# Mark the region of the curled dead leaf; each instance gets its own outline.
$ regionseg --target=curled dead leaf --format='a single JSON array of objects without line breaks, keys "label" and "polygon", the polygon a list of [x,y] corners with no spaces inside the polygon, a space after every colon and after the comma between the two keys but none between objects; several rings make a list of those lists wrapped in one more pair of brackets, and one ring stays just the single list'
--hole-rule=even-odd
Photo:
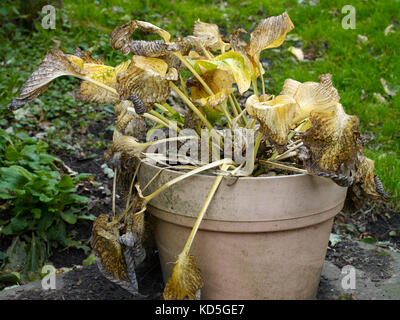
[{"label": "curled dead leaf", "polygon": [[188,85],[191,89],[192,98],[194,102],[202,106],[208,105],[212,107],[219,105],[224,102],[233,91],[232,85],[234,80],[229,70],[213,69],[202,74],[202,78],[208,85],[214,94],[215,95],[209,95],[206,91],[201,83],[196,79],[198,78],[193,78],[188,81]]},{"label": "curled dead leaf", "polygon": [[117,27],[116,27],[113,32],[111,36],[111,42],[113,50],[121,50],[125,56],[131,51],[131,41],[130,37],[138,28],[147,32],[156,33],[162,37],[165,42],[169,42],[170,38],[170,34],[166,31],[150,23],[142,21],[137,20],[133,20],[125,24]]},{"label": "curled dead leaf", "polygon": [[178,76],[177,72],[173,67],[168,70],[168,66],[166,62],[160,59],[140,56],[133,56],[132,61],[127,70],[124,71],[117,74],[117,83],[116,88],[122,100],[126,100],[134,94],[141,100],[148,110],[156,103],[164,104],[170,93],[168,81],[173,79],[176,80]]},{"label": "curled dead leaf", "polygon": [[292,46],[288,48],[288,51],[298,59],[296,60],[303,61],[304,61],[304,54],[302,49],[301,48],[297,48]]},{"label": "curled dead leaf", "polygon": [[129,44],[130,51],[135,55],[150,57],[157,57],[165,55],[169,53],[178,51],[180,47],[177,43],[173,42],[167,43],[161,40],[148,41],[138,40],[132,40]]},{"label": "curled dead leaf", "polygon": [[292,97],[285,95],[281,95],[269,100],[263,101],[266,99],[260,100],[257,96],[253,95],[248,98],[246,102],[246,110],[251,117],[258,120],[261,125],[261,131],[268,136],[269,139],[275,144],[282,145],[286,144],[292,121],[299,111],[299,108],[296,102]]},{"label": "curled dead leaf", "polygon": [[198,38],[199,38],[204,47],[213,51],[222,50],[228,49],[230,45],[225,43],[224,42],[219,32],[219,27],[215,24],[201,22],[199,18],[196,22],[195,20],[193,35]]},{"label": "curled dead leaf", "polygon": [[[87,63],[83,63],[83,69],[88,73],[87,76],[92,79],[96,81],[104,84],[111,88],[116,88],[116,75],[120,72],[125,71],[128,67],[131,61],[127,60],[114,67],[109,66],[101,64]],[[113,104],[118,103],[120,99],[119,95],[115,92],[113,92],[87,81],[83,81],[81,84],[79,89],[75,96],[77,101],[91,102],[104,103],[109,103]]]},{"label": "curled dead leaf", "polygon": [[102,266],[108,273],[112,274],[115,278],[126,281],[130,280],[127,272],[127,268],[121,245],[117,240],[119,236],[119,230],[115,227],[108,227],[108,215],[105,214],[101,214],[94,220],[92,230],[92,248],[97,252],[100,257]]},{"label": "curled dead leaf", "polygon": [[305,146],[310,149],[311,157],[306,162],[307,170],[313,173],[323,172],[348,175],[350,171],[354,167],[359,148],[359,134],[358,127],[359,121],[358,117],[347,115],[344,110],[341,104],[337,104],[322,110],[311,111],[310,120],[313,126],[302,135],[302,140]]},{"label": "curled dead leaf", "polygon": [[300,108],[299,113],[293,121],[293,126],[295,126],[305,119],[309,117],[312,111],[328,109],[333,105],[335,105],[339,102],[340,98],[337,91],[332,84],[332,76],[329,74],[324,74],[319,76],[320,82],[308,82],[300,83],[291,79],[286,80],[281,94],[284,93],[293,97],[296,101]]}]

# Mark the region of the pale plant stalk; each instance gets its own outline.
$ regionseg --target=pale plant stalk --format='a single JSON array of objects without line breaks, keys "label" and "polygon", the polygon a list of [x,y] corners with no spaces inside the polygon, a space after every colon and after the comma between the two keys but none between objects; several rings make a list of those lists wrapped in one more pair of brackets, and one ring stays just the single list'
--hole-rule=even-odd
[{"label": "pale plant stalk", "polygon": [[189,96],[185,82],[182,77],[180,73],[179,75],[180,79],[180,83],[183,91],[184,93],[187,97]]},{"label": "pale plant stalk", "polygon": [[257,77],[253,77],[252,80],[253,89],[254,93],[258,99],[259,96],[258,93],[257,81]]},{"label": "pale plant stalk", "polygon": [[173,53],[193,74],[203,86],[206,91],[209,95],[213,95],[214,94],[207,84],[206,83],[201,77],[187,61],[182,55],[180,52]]},{"label": "pale plant stalk", "polygon": [[275,167],[277,168],[299,173],[308,174],[307,170],[294,167],[270,161],[264,160],[259,160],[259,163],[266,165]]},{"label": "pale plant stalk", "polygon": [[228,97],[229,102],[233,113],[234,117],[238,117],[239,113],[236,107],[232,98],[232,94],[231,93]]},{"label": "pale plant stalk", "polygon": [[[223,178],[223,175],[218,175],[214,182],[214,183],[206,199],[193,227],[191,232],[185,245],[180,255],[187,255],[189,252],[194,239],[200,225],[209,206]],[[230,164],[224,164],[221,168],[222,171],[226,171],[228,169],[229,165]]]},{"label": "pale plant stalk", "polygon": [[153,115],[149,113],[144,113],[142,116],[152,121],[162,125],[162,126],[175,130],[170,124]]},{"label": "pale plant stalk", "polygon": [[170,86],[188,106],[200,119],[206,126],[213,138],[217,141],[218,145],[221,145],[221,137],[218,135],[213,127],[207,119],[199,110],[190,100],[174,83],[170,81],[170,83],[169,81]]},{"label": "pale plant stalk", "polygon": [[154,110],[150,110],[149,113],[158,118],[162,121],[164,122],[171,128],[179,133],[182,130],[178,127],[177,122],[172,121],[166,118],[165,117]]},{"label": "pale plant stalk", "polygon": [[[174,184],[183,180],[191,176],[199,173],[219,166],[226,165],[232,165],[235,163],[230,159],[225,158],[227,159],[224,159],[218,160],[198,168],[177,177],[168,182],[155,191],[149,195],[145,196],[141,195],[143,201],[144,206],[156,196],[163,191]],[[139,194],[141,194],[141,190],[138,190]]]},{"label": "pale plant stalk", "polygon": [[100,82],[92,79],[88,77],[76,75],[76,77],[85,81],[91,82],[92,83],[117,95],[119,95],[117,91],[115,89]]},{"label": "pale plant stalk", "polygon": [[115,218],[116,212],[116,207],[115,203],[116,195],[116,183],[118,170],[116,167],[114,171],[113,182],[112,200],[112,210],[114,218]]},{"label": "pale plant stalk", "polygon": [[230,97],[232,100],[239,114],[241,114],[243,125],[245,126],[247,125],[247,121],[246,117],[245,117],[243,112],[245,109],[243,110],[241,109],[239,104],[234,94],[232,93],[230,96]]},{"label": "pale plant stalk", "polygon": [[168,109],[164,106],[158,103],[154,103],[154,106],[158,107],[161,111],[167,114],[168,113],[170,113]]}]

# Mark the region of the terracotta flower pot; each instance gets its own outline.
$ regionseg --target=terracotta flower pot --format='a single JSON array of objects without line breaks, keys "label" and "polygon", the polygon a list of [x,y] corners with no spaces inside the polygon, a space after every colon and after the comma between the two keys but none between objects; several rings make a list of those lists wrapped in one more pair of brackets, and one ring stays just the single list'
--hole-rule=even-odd
[{"label": "terracotta flower pot", "polygon": [[[347,188],[340,187],[328,179],[300,174],[299,175],[250,178],[224,178],[210,205],[194,241],[190,253],[194,255],[201,271],[204,283],[201,294],[201,299],[313,299],[316,295],[334,216],[343,208]],[[215,176],[195,175],[168,188],[151,201],[147,210],[156,218],[155,235],[160,257],[164,281],[168,280],[178,255],[182,250],[197,216],[215,180]],[[161,169],[143,162],[138,175],[142,187]],[[166,182],[182,173],[164,169],[145,194],[153,191]]]}]

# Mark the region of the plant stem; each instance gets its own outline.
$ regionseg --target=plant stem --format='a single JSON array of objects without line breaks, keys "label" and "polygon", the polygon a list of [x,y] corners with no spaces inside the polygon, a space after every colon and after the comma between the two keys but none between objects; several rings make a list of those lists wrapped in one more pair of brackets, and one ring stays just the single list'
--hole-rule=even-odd
[{"label": "plant stem", "polygon": [[116,190],[116,183],[118,170],[115,167],[113,179],[113,183],[112,200],[112,210],[114,218],[115,218],[116,212],[115,206]]},{"label": "plant stem", "polygon": [[170,128],[174,130],[175,130],[174,128],[170,126],[170,124],[149,113],[144,113],[142,116],[159,124],[163,125],[165,127]]},{"label": "plant stem", "polygon": [[252,80],[254,94],[255,94],[257,98],[259,97],[258,93],[257,82],[257,77],[253,77]]},{"label": "plant stem", "polygon": [[188,97],[189,97],[189,96],[186,85],[180,73],[179,74],[181,86],[183,89],[184,94]]},{"label": "plant stem", "polygon": [[183,94],[180,90],[172,81],[169,82],[170,86],[188,106],[203,122],[206,126],[215,140],[217,141],[218,145],[221,145],[221,137],[218,135],[213,127],[207,119],[199,110],[190,100],[188,97]]},{"label": "plant stem", "polygon": [[265,87],[262,71],[260,66],[259,70],[260,68],[260,75],[262,87],[262,94],[264,98],[265,92]]},{"label": "plant stem", "polygon": [[165,190],[167,188],[178,182],[179,182],[191,176],[206,170],[222,165],[226,164],[227,165],[231,165],[235,163],[230,159],[226,158],[224,159],[218,160],[198,168],[179,176],[173,179],[162,186],[151,194],[142,198],[143,199],[143,203],[146,204],[150,201],[161,192]]},{"label": "plant stem", "polygon": [[82,79],[82,80],[90,82],[111,92],[114,93],[119,96],[118,92],[113,88],[102,83],[92,79],[88,77],[82,76],[75,76],[78,78]]},{"label": "plant stem", "polygon": [[166,118],[165,117],[154,110],[150,110],[149,113],[160,119],[160,120],[164,122],[171,128],[179,133],[182,130],[178,127],[177,123]]},{"label": "plant stem", "polygon": [[[239,114],[241,114],[242,113],[242,109],[241,109],[239,104],[234,94],[231,94],[230,96],[232,99]],[[248,125],[247,124],[247,120],[243,113],[242,115],[242,118],[244,126]]]},{"label": "plant stem", "polygon": [[[189,251],[194,239],[199,227],[208,208],[223,178],[222,174],[218,176],[215,180],[213,185],[199,214],[194,225],[186,243],[181,253],[182,254],[187,255]],[[221,170],[223,171],[227,170],[227,169],[229,165],[225,164],[226,165],[222,165]]]},{"label": "plant stem", "polygon": [[220,105],[223,112],[226,118],[228,126],[230,129],[232,126],[232,119],[228,109],[226,101],[224,103]]},{"label": "plant stem", "polygon": [[294,167],[285,165],[278,163],[265,160],[259,160],[259,163],[266,165],[272,166],[277,168],[291,171],[301,173],[308,174],[307,170]]},{"label": "plant stem", "polygon": [[234,115],[234,117],[238,117],[239,115],[239,113],[236,107],[232,97],[232,94],[230,94],[228,98],[230,103],[231,108]]},{"label": "plant stem", "polygon": [[209,95],[213,95],[214,94],[213,92],[201,77],[187,61],[182,55],[180,52],[173,53],[193,74],[199,81],[203,86],[206,91]]}]

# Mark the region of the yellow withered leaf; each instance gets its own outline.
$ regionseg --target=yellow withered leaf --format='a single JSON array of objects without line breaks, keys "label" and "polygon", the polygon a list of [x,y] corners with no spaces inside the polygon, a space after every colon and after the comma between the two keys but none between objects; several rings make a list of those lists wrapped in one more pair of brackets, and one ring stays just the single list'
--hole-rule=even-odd
[{"label": "yellow withered leaf", "polygon": [[140,152],[144,150],[147,146],[147,145],[138,142],[134,137],[130,136],[120,135],[122,136],[115,136],[113,140],[112,149],[113,153],[122,151],[127,152],[139,153]]},{"label": "yellow withered leaf", "polygon": [[[81,58],[71,58],[59,49],[55,49],[48,52],[36,71],[33,72],[21,88],[19,97],[15,98],[7,107],[11,109],[16,109],[33,100],[43,93],[49,86],[53,80],[61,76],[69,76],[82,77],[86,75],[86,73],[80,66],[81,62]],[[74,59],[77,63],[73,62]]]},{"label": "yellow withered leaf", "polygon": [[133,56],[132,60],[127,70],[124,71],[117,74],[117,83],[116,88],[122,100],[127,100],[130,96],[135,95],[140,99],[147,109],[151,108],[156,103],[164,104],[170,93],[170,88],[168,82],[170,80],[177,80],[178,76],[177,71],[173,68],[168,69],[168,66],[166,62],[160,59],[140,56]]},{"label": "yellow withered leaf", "polygon": [[229,88],[227,89],[223,89],[215,94],[202,98],[192,101],[196,104],[200,106],[208,106],[214,108],[220,105],[228,99],[228,97],[234,90],[233,88]]},{"label": "yellow withered leaf", "polygon": [[[232,85],[234,80],[230,71],[222,69],[214,69],[203,73],[201,76],[214,94],[224,91],[226,92],[232,90]],[[192,99],[197,100],[203,98],[207,98],[209,95],[205,90],[202,84],[196,78],[192,78],[187,85],[191,87]]]},{"label": "yellow withered leaf", "polygon": [[193,300],[199,300],[199,291],[202,285],[201,273],[196,264],[195,260],[193,256],[181,253],[178,258],[172,272],[172,274],[167,283],[165,287],[163,295],[165,300],[182,300],[186,298]]},{"label": "yellow withered leaf", "polygon": [[296,92],[298,88],[301,84],[301,82],[291,79],[286,79],[284,83],[283,87],[279,95],[287,95],[293,97]]},{"label": "yellow withered leaf", "polygon": [[213,61],[221,63],[220,66],[224,67],[231,71],[235,83],[237,84],[239,92],[242,94],[248,90],[250,86],[251,82],[251,75],[248,70],[248,66],[247,66],[245,57],[239,53],[232,51],[226,53],[218,56],[213,59]]},{"label": "yellow withered leaf", "polygon": [[251,117],[258,120],[260,123],[262,132],[267,135],[271,142],[280,145],[286,144],[292,121],[297,114],[299,110],[297,103],[292,97],[284,95],[278,96],[270,100],[265,101],[259,100],[261,99],[254,95],[248,98],[246,102],[246,110]]},{"label": "yellow withered leaf", "polygon": [[166,31],[150,23],[142,21],[137,20],[133,20],[125,24],[117,27],[116,27],[113,32],[111,36],[111,42],[113,50],[121,50],[125,56],[131,51],[130,47],[131,41],[130,37],[138,28],[147,32],[156,33],[162,37],[165,42],[169,42],[170,38],[170,34]]},{"label": "yellow withered leaf", "polygon": [[[84,63],[83,68],[88,74],[87,76],[92,79],[104,84],[112,88],[116,88],[116,75],[120,72],[125,71],[128,67],[130,63],[130,60],[127,60],[114,67],[109,66],[101,64],[88,63]],[[109,103],[114,104],[119,102],[120,98],[118,94],[105,89],[87,81],[83,81],[80,86],[79,90],[76,94],[76,99],[79,101],[91,102],[104,103]]]},{"label": "yellow withered leaf", "polygon": [[293,121],[293,125],[295,125],[309,117],[312,111],[323,110],[335,105],[339,102],[340,98],[337,91],[332,84],[332,76],[329,74],[324,74],[319,76],[320,82],[310,82],[300,83],[291,79],[286,80],[283,89],[286,94],[292,96],[296,101],[300,107],[300,111],[298,115]]},{"label": "yellow withered leaf", "polygon": [[358,135],[359,137],[358,127],[359,121],[358,117],[347,115],[340,103],[335,103],[337,104],[325,109],[311,112],[310,119],[312,123],[312,127],[303,134],[302,139],[305,145],[311,152],[311,157],[307,162],[308,170],[313,173],[324,172],[339,174],[348,174],[350,169],[354,166],[359,148]]},{"label": "yellow withered leaf", "polygon": [[239,28],[235,30],[234,31],[230,36],[229,39],[231,47],[232,48],[234,52],[241,53],[245,55],[246,55],[246,50],[247,42],[243,40],[240,38],[242,34],[247,34],[247,31],[242,28]]},{"label": "yellow withered leaf", "polygon": [[224,50],[228,48],[229,44],[224,43],[221,36],[219,32],[219,27],[215,24],[201,22],[199,18],[194,25],[193,35],[198,38],[199,38],[204,47],[213,51]]},{"label": "yellow withered leaf", "polygon": [[103,59],[101,58],[96,59],[92,57],[92,55],[90,51],[84,51],[82,50],[78,47],[77,46],[74,50],[74,56],[78,57],[82,59],[84,63],[104,64],[105,64]]},{"label": "yellow withered leaf", "polygon": [[283,42],[287,33],[292,30],[294,26],[287,12],[285,12],[278,16],[273,16],[262,20],[251,34],[250,42],[248,44],[246,48],[247,53],[253,60],[253,62],[257,67],[259,63],[259,56],[261,51],[268,48],[274,48],[280,46]]},{"label": "yellow withered leaf", "polygon": [[112,274],[115,278],[126,281],[130,281],[127,271],[126,263],[120,243],[117,241],[119,234],[116,227],[108,227],[108,215],[104,214],[101,214],[94,220],[92,230],[92,247],[100,257],[102,266],[108,273]]},{"label": "yellow withered leaf", "polygon": [[101,103],[114,104],[120,101],[119,95],[108,90],[104,89],[89,82],[83,81],[75,95],[75,100],[80,101],[92,103],[92,102]]}]

